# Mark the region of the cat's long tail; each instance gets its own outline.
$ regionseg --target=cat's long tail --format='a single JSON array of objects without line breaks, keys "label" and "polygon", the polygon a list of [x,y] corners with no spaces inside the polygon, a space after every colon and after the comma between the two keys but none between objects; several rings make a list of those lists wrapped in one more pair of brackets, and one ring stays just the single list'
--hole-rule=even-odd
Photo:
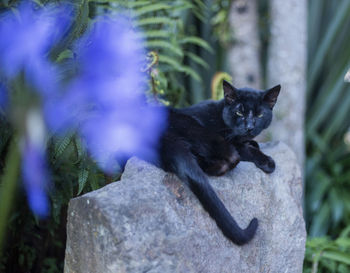
[{"label": "cat's long tail", "polygon": [[241,229],[228,211],[211,186],[206,175],[198,164],[193,154],[187,149],[184,150],[181,144],[177,150],[174,142],[173,144],[171,162],[169,170],[175,172],[180,179],[188,183],[192,191],[197,197],[203,206],[208,212],[211,217],[215,220],[217,225],[222,231],[224,235],[237,245],[243,245],[250,241],[254,236],[258,226],[258,219],[253,218],[246,229]]}]

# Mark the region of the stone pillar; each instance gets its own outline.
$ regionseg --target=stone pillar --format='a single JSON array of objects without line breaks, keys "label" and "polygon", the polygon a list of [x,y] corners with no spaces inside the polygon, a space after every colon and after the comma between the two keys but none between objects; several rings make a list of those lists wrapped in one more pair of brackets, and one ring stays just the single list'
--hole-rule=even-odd
[{"label": "stone pillar", "polygon": [[271,87],[277,84],[281,84],[282,88],[274,112],[274,119],[268,131],[268,140],[277,140],[286,142],[296,153],[299,162],[303,167],[304,159],[304,124],[305,106],[306,84],[307,46],[307,0],[270,0],[270,30],[271,34],[268,52],[267,77],[267,86]]},{"label": "stone pillar", "polygon": [[238,88],[245,87],[249,87],[259,89],[261,88],[261,75],[259,51],[260,49],[260,42],[258,34],[258,23],[257,0],[235,0],[232,4],[229,17],[230,26],[233,30],[234,43],[228,52],[229,69],[233,79],[233,85]]}]

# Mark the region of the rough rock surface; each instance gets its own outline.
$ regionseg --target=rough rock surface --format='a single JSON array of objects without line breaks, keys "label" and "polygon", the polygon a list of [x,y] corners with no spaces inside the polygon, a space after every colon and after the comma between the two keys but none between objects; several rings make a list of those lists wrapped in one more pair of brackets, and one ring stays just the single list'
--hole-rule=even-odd
[{"label": "rough rock surface", "polygon": [[65,265],[65,273],[152,272],[216,272],[221,273],[232,272],[289,273],[302,271],[306,235],[301,204],[302,193],[301,174],[294,154],[284,143],[268,143],[263,149],[265,153],[271,155],[276,161],[276,171],[270,175],[265,174],[251,163],[241,162],[233,171],[222,177],[211,179],[211,184],[241,227],[245,227],[254,216],[260,220],[257,234],[251,242],[243,246],[237,246],[226,239],[189,189],[174,176],[136,158],[129,159],[121,181],[113,183],[101,189],[71,200],[68,213],[67,238]]}]

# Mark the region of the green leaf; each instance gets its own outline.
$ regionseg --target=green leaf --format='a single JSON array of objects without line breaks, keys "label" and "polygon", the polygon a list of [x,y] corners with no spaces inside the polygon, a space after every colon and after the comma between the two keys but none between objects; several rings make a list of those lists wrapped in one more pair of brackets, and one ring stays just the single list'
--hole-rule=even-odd
[{"label": "green leaf", "polygon": [[340,197],[339,199],[340,194],[333,188],[329,193],[329,201],[331,206],[332,214],[332,218],[334,223],[337,224],[340,222],[343,217],[344,211],[344,206],[343,201]]},{"label": "green leaf", "polygon": [[66,59],[73,58],[73,52],[69,49],[65,49],[67,50],[62,51],[58,56],[56,60],[57,63],[59,63]]},{"label": "green leaf", "polygon": [[189,58],[190,59],[201,66],[206,69],[209,69],[209,65],[208,64],[205,60],[195,54],[191,52],[187,52],[185,53]]},{"label": "green leaf", "polygon": [[70,134],[61,138],[57,141],[55,142],[54,157],[55,158],[57,158],[62,155],[67,148],[71,142],[72,138],[72,134]]},{"label": "green leaf", "polygon": [[169,32],[164,30],[150,30],[143,32],[144,37],[149,38],[168,38],[169,36]]},{"label": "green leaf", "polygon": [[350,254],[341,252],[339,251],[325,251],[322,253],[322,257],[326,258],[339,262],[344,263],[350,265]]},{"label": "green leaf", "polygon": [[69,29],[68,35],[65,36],[59,43],[55,45],[50,54],[53,59],[56,60],[61,52],[67,49],[75,39],[81,35],[85,30],[88,24],[89,6],[89,1],[87,0],[76,0],[78,1],[74,1],[73,8],[74,6],[74,13],[72,14],[76,14],[76,15]]},{"label": "green leaf", "polygon": [[337,35],[342,28],[347,17],[350,11],[350,1],[341,1],[339,4],[338,13],[331,22],[328,27],[326,32],[322,36],[322,40],[320,44],[313,60],[312,64],[310,68],[308,83],[308,88],[314,87],[313,86],[325,59],[326,54],[329,52],[329,48],[333,45],[334,41],[337,37]]},{"label": "green leaf", "polygon": [[343,264],[340,264],[337,269],[337,272],[342,273],[348,273],[350,272],[350,268],[347,266]]},{"label": "green leaf", "polygon": [[[118,4],[120,4],[128,8],[133,9],[134,9],[141,6],[152,5],[152,2],[147,0],[142,0],[132,1],[128,0],[124,1],[113,0],[106,0],[109,1],[110,2],[118,2]],[[103,0],[99,0],[97,1],[105,2],[107,1]]]},{"label": "green leaf", "polygon": [[336,239],[335,242],[338,246],[345,248],[349,248],[350,250],[350,238],[348,238],[340,237]]},{"label": "green leaf", "polygon": [[185,66],[179,63],[177,60],[167,56],[161,55],[159,55],[159,62],[161,63],[165,63],[169,65],[174,69],[177,71],[182,72],[186,73],[185,74],[189,75],[199,82],[201,82],[201,78],[200,76],[196,71],[191,68],[187,66]]},{"label": "green leaf", "polygon": [[193,0],[193,1],[200,9],[205,10],[207,9],[207,5],[203,2],[205,1],[199,0]]},{"label": "green leaf", "polygon": [[164,63],[169,65],[174,69],[178,71],[181,71],[182,64],[176,59],[173,58],[166,55],[160,54],[159,55],[159,61],[160,63]]},{"label": "green leaf", "polygon": [[89,174],[89,170],[84,168],[82,170],[81,168],[78,174],[78,184],[79,186],[77,195],[80,195],[85,186],[86,183],[88,179]]},{"label": "green leaf", "polygon": [[309,235],[312,236],[321,236],[325,235],[328,230],[329,226],[330,212],[330,208],[328,204],[324,202],[321,207],[318,213],[314,215],[310,228]]},{"label": "green leaf", "polygon": [[195,36],[189,36],[184,38],[179,42],[182,44],[186,44],[188,43],[197,45],[207,50],[211,53],[215,52],[214,51],[210,45],[206,41],[199,37]]},{"label": "green leaf", "polygon": [[348,237],[350,233],[350,225],[344,229],[340,234],[340,237]]},{"label": "green leaf", "polygon": [[180,57],[183,57],[183,53],[181,49],[178,46],[174,45],[167,41],[163,40],[150,40],[146,42],[146,46],[149,48],[156,49],[160,50],[158,49],[168,50],[177,55]]},{"label": "green leaf", "polygon": [[144,6],[134,10],[135,14],[138,16],[145,15],[143,14],[154,12],[161,10],[169,9],[173,8],[173,6],[163,3],[156,3],[158,4],[146,5]]},{"label": "green leaf", "polygon": [[6,165],[3,174],[0,178],[1,185],[2,185],[0,193],[0,258],[1,256],[2,248],[5,237],[6,230],[8,226],[8,221],[13,203],[18,181],[20,166],[21,158],[19,150],[18,145],[17,137],[13,137],[12,139],[6,159]]},{"label": "green leaf", "polygon": [[188,75],[189,75],[194,79],[199,82],[202,82],[200,75],[193,69],[191,67],[187,66],[183,66],[181,69],[181,71]]},{"label": "green leaf", "polygon": [[142,26],[152,25],[163,24],[170,25],[174,25],[175,23],[174,19],[166,17],[147,17],[149,18],[144,18],[139,20],[135,22],[135,25],[139,27]]},{"label": "green leaf", "polygon": [[92,190],[96,190],[100,188],[100,186],[98,180],[98,176],[95,172],[95,174],[90,175],[88,181],[89,179],[89,183]]},{"label": "green leaf", "polygon": [[83,147],[81,141],[81,139],[77,137],[76,137],[74,142],[75,144],[75,146],[77,154],[78,161],[84,158],[86,154],[86,152]]}]

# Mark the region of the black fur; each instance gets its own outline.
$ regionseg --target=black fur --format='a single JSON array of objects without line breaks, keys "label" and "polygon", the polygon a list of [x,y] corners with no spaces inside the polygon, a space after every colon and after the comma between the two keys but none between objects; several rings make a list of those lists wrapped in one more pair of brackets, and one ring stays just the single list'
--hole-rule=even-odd
[{"label": "black fur", "polygon": [[271,124],[272,114],[272,109],[275,104],[280,89],[279,85],[264,92],[251,89],[236,89],[224,80],[224,99],[220,101],[207,101],[182,109],[169,108],[168,127],[161,139],[160,156],[161,166],[164,170],[175,173],[182,181],[186,182],[226,237],[236,244],[241,245],[246,243],[252,239],[258,226],[257,218],[253,218],[246,229],[241,229],[227,210],[209,183],[207,175],[221,176],[236,166],[240,160],[253,162],[259,168],[268,173],[274,172],[275,164],[272,158],[262,153],[257,143],[252,139]]}]

